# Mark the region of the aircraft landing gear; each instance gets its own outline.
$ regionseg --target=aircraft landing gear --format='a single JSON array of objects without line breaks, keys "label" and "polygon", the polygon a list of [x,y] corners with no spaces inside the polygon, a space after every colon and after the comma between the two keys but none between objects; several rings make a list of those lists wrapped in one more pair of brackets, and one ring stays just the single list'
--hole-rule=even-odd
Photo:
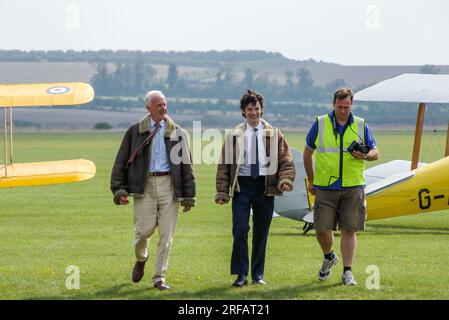
[{"label": "aircraft landing gear", "polygon": [[303,234],[306,235],[309,231],[313,229],[313,223],[305,222],[303,228]]}]

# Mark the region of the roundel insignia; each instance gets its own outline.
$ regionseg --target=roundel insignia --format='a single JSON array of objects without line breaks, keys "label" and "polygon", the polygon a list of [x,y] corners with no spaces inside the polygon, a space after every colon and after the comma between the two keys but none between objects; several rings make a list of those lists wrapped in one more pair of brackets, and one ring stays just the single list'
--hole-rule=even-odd
[{"label": "roundel insignia", "polygon": [[60,86],[54,86],[56,87],[52,87],[48,89],[47,88],[47,93],[52,94],[62,94],[67,93],[70,89],[68,87]]}]

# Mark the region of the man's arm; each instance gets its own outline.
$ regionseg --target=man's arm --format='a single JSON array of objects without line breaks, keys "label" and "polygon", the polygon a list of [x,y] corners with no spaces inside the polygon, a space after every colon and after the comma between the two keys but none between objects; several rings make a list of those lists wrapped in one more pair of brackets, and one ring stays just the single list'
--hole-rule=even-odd
[{"label": "man's arm", "polygon": [[313,159],[312,157],[314,150],[306,146],[304,149],[303,155],[303,159],[305,171],[307,176],[308,182],[307,188],[310,193],[315,194],[315,191],[313,187],[314,176],[313,167]]},{"label": "man's arm", "polygon": [[371,149],[366,156],[365,160],[370,161],[374,161],[379,159],[379,152],[377,148],[378,147]]},{"label": "man's arm", "polygon": [[180,205],[184,207],[183,212],[186,212],[196,205],[196,183],[191,154],[188,146],[187,139],[187,135],[183,129],[180,129],[182,138],[181,137],[182,148],[182,152],[186,152],[188,154],[188,158],[187,163],[183,162],[181,164],[182,184],[184,198]]},{"label": "man's arm", "polygon": [[[225,138],[222,149],[219,161],[217,166],[216,179],[216,189],[217,193],[215,197],[215,202],[219,204],[223,204],[229,202],[230,198],[229,196],[230,174],[230,164],[225,163],[226,159],[225,152],[226,154],[226,147],[227,143],[232,143],[232,137],[229,133]],[[230,155],[231,157],[234,155]],[[230,149],[233,150],[233,148]]]},{"label": "man's arm", "polygon": [[131,129],[129,129],[125,134],[123,138],[122,142],[116,156],[111,175],[110,188],[114,196],[113,200],[115,204],[120,205],[125,205],[129,203],[127,198],[128,194],[127,187],[127,173],[126,166],[130,155],[131,143],[130,133]]},{"label": "man's arm", "polygon": [[279,129],[278,132],[279,136],[278,147],[278,158],[279,174],[279,178],[278,189],[281,191],[292,191],[294,186],[294,180],[296,175],[296,171],[291,151],[290,147],[287,141]]}]

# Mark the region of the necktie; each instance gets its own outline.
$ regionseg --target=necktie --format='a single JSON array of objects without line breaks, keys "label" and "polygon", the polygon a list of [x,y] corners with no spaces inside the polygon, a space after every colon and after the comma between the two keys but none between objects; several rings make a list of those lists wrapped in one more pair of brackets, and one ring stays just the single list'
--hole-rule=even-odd
[{"label": "necktie", "polygon": [[155,123],[153,131],[150,133],[152,134],[154,133],[155,134],[159,129],[161,127],[160,123]]},{"label": "necktie", "polygon": [[154,128],[151,132],[147,139],[140,145],[137,148],[131,155],[127,162],[126,168],[127,167],[134,161],[136,157],[140,156],[141,153],[144,146],[148,144],[153,138],[158,131],[158,130],[160,127],[160,123],[156,123],[154,126]]},{"label": "necktie", "polygon": [[[259,168],[258,149],[257,128],[254,128],[254,131],[252,139],[251,148],[251,177],[256,180],[259,175]],[[254,154],[255,156],[255,162],[254,159]]]}]

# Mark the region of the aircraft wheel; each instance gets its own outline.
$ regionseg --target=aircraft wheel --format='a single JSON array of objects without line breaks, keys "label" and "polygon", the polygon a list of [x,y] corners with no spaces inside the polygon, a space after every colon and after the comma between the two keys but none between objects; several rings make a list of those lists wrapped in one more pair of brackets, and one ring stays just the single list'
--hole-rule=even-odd
[{"label": "aircraft wheel", "polygon": [[309,231],[313,229],[313,223],[305,222],[303,228],[303,234],[306,235]]}]

